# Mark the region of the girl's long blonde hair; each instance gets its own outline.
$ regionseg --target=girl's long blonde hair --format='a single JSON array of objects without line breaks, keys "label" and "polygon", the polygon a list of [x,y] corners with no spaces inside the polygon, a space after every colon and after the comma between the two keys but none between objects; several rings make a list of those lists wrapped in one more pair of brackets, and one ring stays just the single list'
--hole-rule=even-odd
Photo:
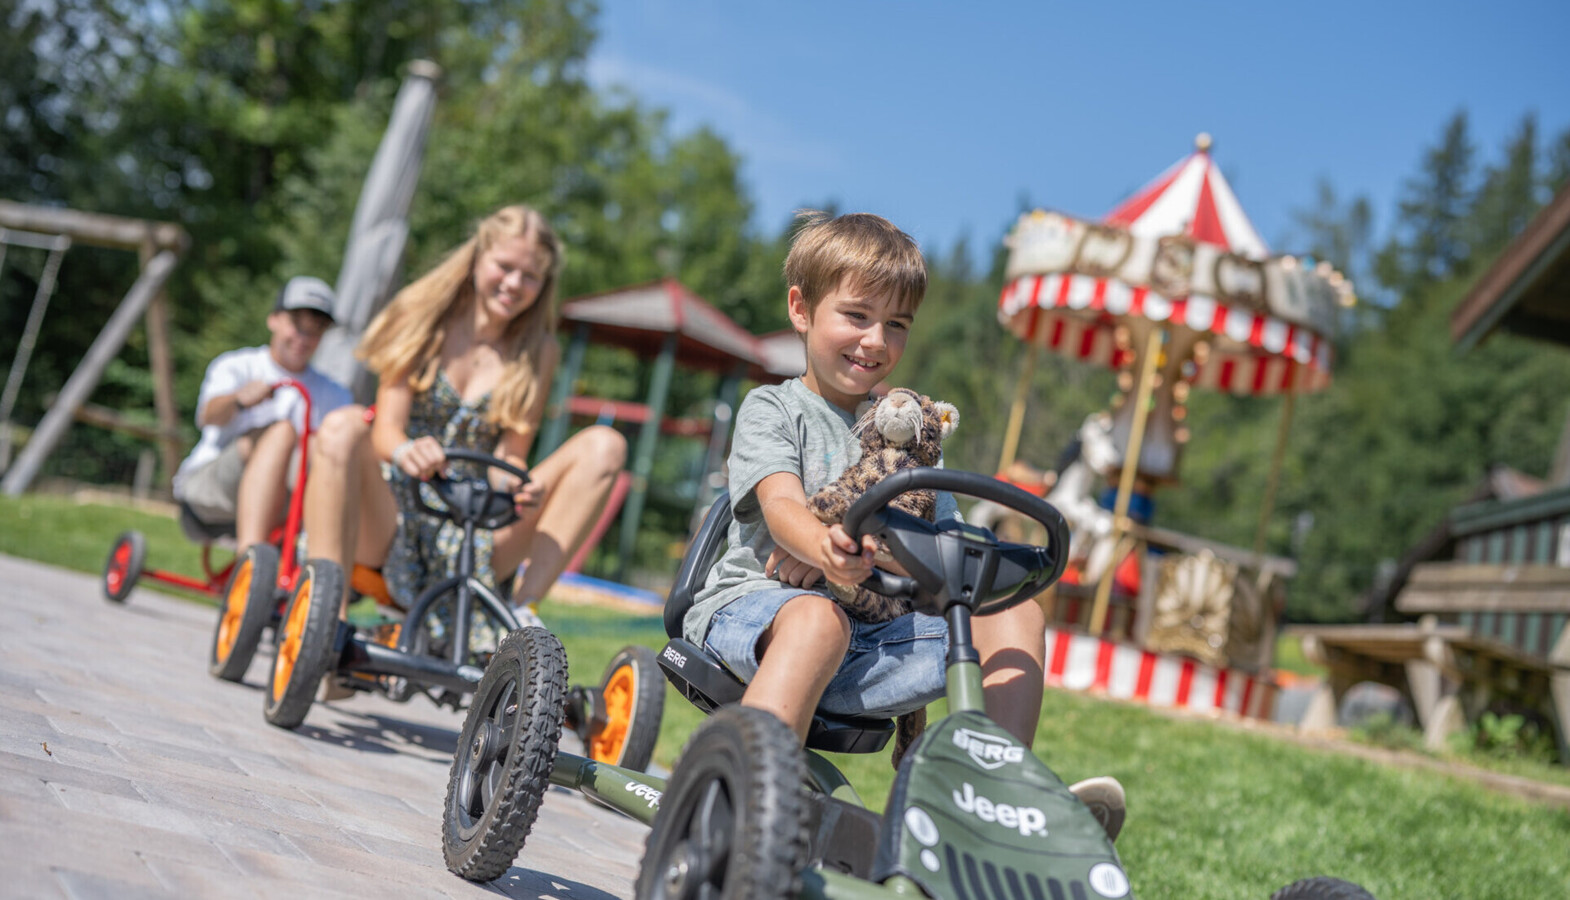
[{"label": "girl's long blonde hair", "polygon": [[491,394],[487,419],[509,430],[527,430],[531,425],[526,416],[548,381],[558,353],[553,337],[556,329],[555,289],[563,257],[558,238],[543,217],[531,207],[520,204],[502,208],[479,223],[473,236],[420,278],[403,288],[370,323],[355,353],[379,379],[404,377],[415,392],[428,390],[436,377],[453,313],[468,309],[475,296],[474,269],[479,256],[499,240],[532,235],[540,248],[548,252],[552,260],[535,304],[509,322],[503,337],[506,367]]}]

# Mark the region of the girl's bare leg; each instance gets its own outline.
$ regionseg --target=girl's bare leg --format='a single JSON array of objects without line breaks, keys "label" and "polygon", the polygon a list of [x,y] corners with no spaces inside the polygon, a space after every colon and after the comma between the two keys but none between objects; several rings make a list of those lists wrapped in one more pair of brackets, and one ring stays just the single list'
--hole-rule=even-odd
[{"label": "girl's bare leg", "polygon": [[555,582],[600,515],[626,459],[626,441],[617,431],[605,426],[593,426],[580,431],[530,471],[531,478],[547,486],[542,504],[516,523],[497,532],[493,564],[498,577],[505,577],[526,560],[529,565],[513,591],[513,601],[520,604],[538,602]]},{"label": "girl's bare leg", "polygon": [[1001,613],[971,618],[972,636],[982,661],[984,701],[987,715],[1008,731],[1028,748],[1032,746],[1039,718],[1044,688],[1045,618],[1040,606],[1034,602],[1023,602]]},{"label": "girl's bare leg", "polygon": [[364,421],[362,407],[352,406],[329,413],[312,440],[312,463],[307,481],[304,513],[310,557],[336,560],[342,567],[347,581],[355,562],[379,567],[396,532],[397,508],[390,490],[383,478],[369,439],[369,424]]},{"label": "girl's bare leg", "polygon": [[742,705],[767,710],[789,725],[804,743],[819,700],[847,652],[851,633],[849,620],[837,603],[822,595],[804,594],[787,601],[758,641],[759,669],[743,694]]}]

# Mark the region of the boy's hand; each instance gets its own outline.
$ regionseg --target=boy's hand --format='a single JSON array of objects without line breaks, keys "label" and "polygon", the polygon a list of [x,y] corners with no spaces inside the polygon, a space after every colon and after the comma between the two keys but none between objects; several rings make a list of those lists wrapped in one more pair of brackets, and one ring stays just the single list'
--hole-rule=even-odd
[{"label": "boy's hand", "polygon": [[782,548],[776,547],[772,552],[766,563],[764,571],[765,575],[775,578],[785,584],[797,587],[807,587],[817,583],[823,576],[822,570],[797,558]]},{"label": "boy's hand", "polygon": [[856,585],[870,576],[873,566],[873,559],[876,548],[876,539],[870,535],[864,535],[860,544],[849,536],[842,524],[836,523],[829,526],[820,546],[821,568],[828,580],[837,584]]},{"label": "boy's hand", "polygon": [[235,402],[239,408],[244,409],[252,407],[262,402],[272,396],[274,389],[270,382],[262,380],[253,380],[243,385],[233,393]]}]

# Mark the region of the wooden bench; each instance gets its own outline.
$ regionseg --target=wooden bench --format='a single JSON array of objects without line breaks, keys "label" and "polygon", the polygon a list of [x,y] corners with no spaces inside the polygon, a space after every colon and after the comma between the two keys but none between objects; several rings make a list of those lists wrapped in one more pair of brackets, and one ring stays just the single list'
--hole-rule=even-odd
[{"label": "wooden bench", "polygon": [[1305,731],[1334,727],[1336,710],[1345,692],[1360,681],[1374,681],[1395,687],[1408,698],[1424,732],[1425,745],[1435,749],[1497,702],[1540,713],[1553,723],[1562,760],[1570,760],[1566,731],[1570,718],[1570,628],[1563,628],[1550,646],[1548,633],[1510,629],[1511,642],[1496,634],[1497,616],[1559,614],[1570,609],[1570,568],[1518,564],[1494,565],[1437,562],[1417,565],[1394,605],[1401,612],[1420,616],[1416,624],[1291,626],[1284,633],[1300,638],[1307,659],[1325,668],[1328,677],[1308,706],[1300,725]]}]

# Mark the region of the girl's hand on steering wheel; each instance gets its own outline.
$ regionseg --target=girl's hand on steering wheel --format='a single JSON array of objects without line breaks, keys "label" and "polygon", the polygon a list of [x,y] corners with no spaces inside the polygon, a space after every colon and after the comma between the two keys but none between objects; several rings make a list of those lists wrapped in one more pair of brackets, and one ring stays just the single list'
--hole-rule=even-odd
[{"label": "girl's hand on steering wheel", "polygon": [[395,450],[392,462],[399,469],[412,478],[425,480],[444,469],[446,462],[445,452],[441,444],[435,437],[427,435],[414,439]]},{"label": "girl's hand on steering wheel", "polygon": [[515,509],[521,514],[527,510],[538,506],[543,502],[545,495],[545,487],[542,483],[535,481],[530,481],[514,489],[513,496]]}]

